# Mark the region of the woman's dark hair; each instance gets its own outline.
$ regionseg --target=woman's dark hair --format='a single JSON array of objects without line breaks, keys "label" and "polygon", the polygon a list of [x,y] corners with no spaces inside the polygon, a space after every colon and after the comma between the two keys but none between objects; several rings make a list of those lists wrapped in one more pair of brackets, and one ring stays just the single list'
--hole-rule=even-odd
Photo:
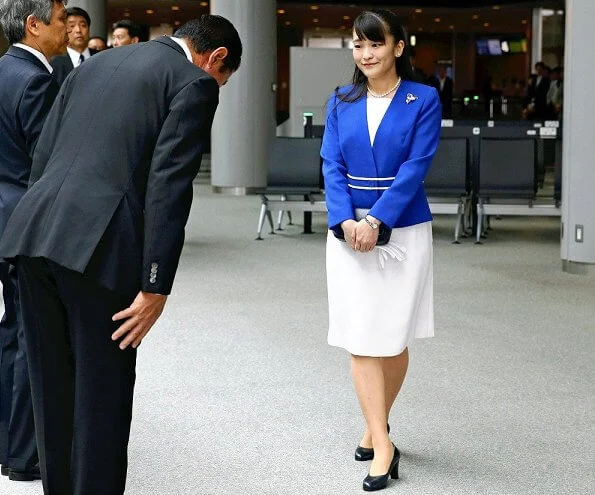
[{"label": "woman's dark hair", "polygon": [[228,51],[228,55],[224,58],[222,71],[226,69],[234,72],[239,68],[242,54],[242,44],[238,32],[230,21],[221,16],[208,14],[203,14],[200,18],[189,21],[186,23],[173,34],[176,37],[187,39],[193,50],[199,54],[214,50],[220,47],[225,47]]},{"label": "woman's dark hair", "polygon": [[[353,29],[358,38],[378,42],[385,42],[387,35],[392,35],[396,44],[402,40],[404,44],[404,50],[400,57],[397,57],[395,66],[396,72],[402,79],[407,80],[413,79],[412,69],[410,63],[409,50],[409,46],[405,29],[399,21],[398,17],[391,11],[380,9],[373,9],[375,10],[364,11],[355,19]],[[347,94],[338,96],[341,101],[349,102],[353,102],[358,100],[366,94],[367,90],[367,78],[360,69],[356,65],[353,76],[353,87]]]}]

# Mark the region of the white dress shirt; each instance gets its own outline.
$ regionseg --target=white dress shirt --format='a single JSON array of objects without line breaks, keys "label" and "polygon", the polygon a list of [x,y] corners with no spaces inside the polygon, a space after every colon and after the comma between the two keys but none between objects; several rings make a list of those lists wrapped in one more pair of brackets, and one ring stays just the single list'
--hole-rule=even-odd
[{"label": "white dress shirt", "polygon": [[43,53],[27,45],[20,43],[14,43],[13,46],[20,48],[29,52],[39,59],[47,69],[51,75],[52,71],[53,73],[53,69],[49,63],[49,62]]},{"label": "white dress shirt", "polygon": [[181,46],[185,53],[188,60],[192,63],[192,56],[187,44],[187,43],[184,39],[171,36],[171,39],[175,42],[180,46]]},{"label": "white dress shirt", "polygon": [[89,49],[87,48],[81,53],[69,47],[67,47],[67,52],[70,57],[74,67],[78,67],[80,64],[80,55],[82,54],[84,56],[85,62],[89,57],[90,59],[91,55]]}]

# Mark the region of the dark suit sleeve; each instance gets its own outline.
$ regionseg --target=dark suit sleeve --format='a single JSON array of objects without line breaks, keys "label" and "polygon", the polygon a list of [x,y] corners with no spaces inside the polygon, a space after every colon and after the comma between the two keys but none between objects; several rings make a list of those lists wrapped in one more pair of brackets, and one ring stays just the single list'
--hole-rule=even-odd
[{"label": "dark suit sleeve", "polygon": [[[29,180],[29,187],[37,181],[41,176],[52,152],[60,126],[64,107],[69,84],[65,83],[59,90],[58,94],[55,98],[46,119],[34,152],[33,157],[31,172]],[[66,80],[70,81],[71,77]]]},{"label": "dark suit sleeve", "polygon": [[438,146],[441,127],[441,112],[440,101],[436,90],[432,89],[425,99],[413,132],[412,141],[408,158],[400,167],[390,188],[384,191],[370,211],[370,215],[380,220],[387,225],[391,226],[396,225],[399,218],[420,188],[426,175]]},{"label": "dark suit sleeve", "polygon": [[53,75],[61,88],[66,78],[73,69],[74,68],[68,54],[60,55],[53,58],[50,63],[54,70]]},{"label": "dark suit sleeve", "polygon": [[39,74],[30,80],[22,96],[18,106],[19,118],[26,141],[26,144],[29,155],[32,156],[38,141],[45,120],[58,92],[58,86],[51,74]]},{"label": "dark suit sleeve", "polygon": [[184,241],[184,229],[189,215],[193,194],[192,181],[198,172],[203,151],[208,145],[212,123],[218,102],[218,87],[216,81],[210,77],[199,79],[189,84],[172,99],[168,115],[161,129],[153,155],[148,179],[145,203],[145,228],[142,276],[142,290],[146,292],[170,294]]}]

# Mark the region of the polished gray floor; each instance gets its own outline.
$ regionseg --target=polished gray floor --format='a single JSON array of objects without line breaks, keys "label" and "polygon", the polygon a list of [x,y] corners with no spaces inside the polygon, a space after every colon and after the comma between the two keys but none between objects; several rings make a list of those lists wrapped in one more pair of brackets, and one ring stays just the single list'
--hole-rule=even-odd
[{"label": "polished gray floor", "polygon": [[[207,186],[197,186],[186,242],[175,287],[163,318],[140,348],[127,495],[235,495],[250,494],[341,495],[362,493],[360,485],[368,466],[354,462],[353,455],[363,424],[352,388],[346,352],[326,346],[326,304],[324,258],[324,216],[314,215],[314,235],[302,235],[298,224],[260,242],[254,241],[259,202],[255,197],[234,198],[212,194]],[[402,451],[401,480],[390,483],[387,493],[430,495],[455,494],[588,494],[594,490],[595,268],[587,277],[562,273],[559,257],[559,221],[550,218],[493,220],[490,238],[480,247],[465,239],[461,245],[451,245],[453,218],[442,217],[435,220],[436,338],[414,344],[409,375],[391,418],[392,437]],[[1,495],[41,494],[41,483],[21,484],[1,479]]]}]

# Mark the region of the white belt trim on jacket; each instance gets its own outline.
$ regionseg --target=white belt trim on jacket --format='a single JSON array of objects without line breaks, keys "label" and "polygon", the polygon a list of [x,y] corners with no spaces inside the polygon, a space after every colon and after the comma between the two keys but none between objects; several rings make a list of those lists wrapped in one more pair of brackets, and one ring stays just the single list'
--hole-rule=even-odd
[{"label": "white belt trim on jacket", "polygon": [[348,183],[348,187],[356,189],[365,190],[387,190],[391,188],[389,187],[374,187],[360,186],[356,186],[349,184]]},{"label": "white belt trim on jacket", "polygon": [[393,180],[397,177],[374,178],[362,177],[358,177],[347,174],[347,177],[350,179],[362,181],[386,181]]}]

